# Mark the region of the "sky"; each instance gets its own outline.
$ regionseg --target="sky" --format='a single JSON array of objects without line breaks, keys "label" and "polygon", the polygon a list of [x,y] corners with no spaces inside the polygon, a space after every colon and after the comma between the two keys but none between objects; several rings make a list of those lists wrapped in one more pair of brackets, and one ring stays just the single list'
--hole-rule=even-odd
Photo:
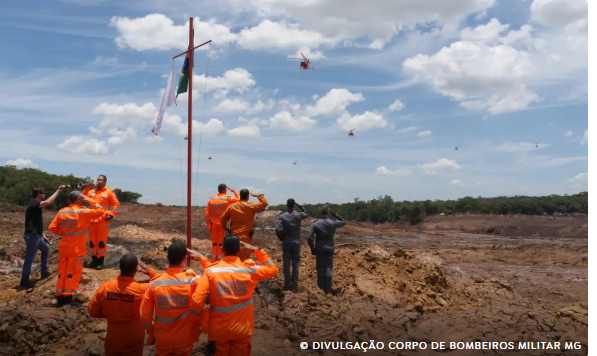
[{"label": "sky", "polygon": [[[35,0],[5,2],[0,17],[0,124],[0,164],[33,167],[52,173],[108,178],[108,186],[142,193],[141,203],[186,205],[188,94],[178,95],[177,104],[167,109],[157,138],[152,132],[171,68],[178,79],[185,58],[170,59],[188,47],[189,17],[194,17],[195,45],[209,40],[213,43],[196,50],[193,89],[192,205],[204,205],[220,183],[264,194],[271,204],[281,204],[291,196],[301,203],[338,203],[390,194],[396,200],[455,199],[466,196],[483,196],[571,194],[588,190],[588,6],[587,0],[368,0],[223,0],[216,2],[199,0]],[[299,71],[301,53],[310,59],[313,70]]]}]

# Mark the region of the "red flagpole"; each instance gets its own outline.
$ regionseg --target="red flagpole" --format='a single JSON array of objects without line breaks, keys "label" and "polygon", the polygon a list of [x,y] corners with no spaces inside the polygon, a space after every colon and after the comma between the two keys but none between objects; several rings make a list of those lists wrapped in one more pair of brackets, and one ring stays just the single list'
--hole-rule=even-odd
[{"label": "red flagpole", "polygon": [[[190,17],[189,26],[189,48],[188,52],[189,58],[189,67],[188,74],[189,72],[188,85],[188,161],[187,184],[187,248],[191,248],[191,215],[192,210],[191,193],[192,151],[192,91],[194,56],[194,42],[193,17]],[[187,257],[187,266],[190,266],[191,260],[189,254]]]}]

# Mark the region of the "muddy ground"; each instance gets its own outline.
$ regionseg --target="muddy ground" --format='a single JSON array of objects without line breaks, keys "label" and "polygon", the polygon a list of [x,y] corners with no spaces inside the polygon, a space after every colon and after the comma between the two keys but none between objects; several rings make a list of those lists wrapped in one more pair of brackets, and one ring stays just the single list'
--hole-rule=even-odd
[{"label": "muddy ground", "polygon": [[[333,284],[342,291],[336,296],[326,296],[317,289],[314,258],[304,242],[298,292],[284,292],[280,244],[272,230],[275,213],[266,211],[257,218],[255,244],[265,248],[277,263],[281,273],[275,278],[261,283],[256,293],[253,355],[357,355],[364,350],[303,350],[298,346],[302,341],[385,342],[384,350],[367,350],[368,355],[427,355],[439,352],[430,350],[389,350],[388,342],[432,342],[485,341],[514,342],[514,350],[442,350],[451,355],[587,355],[588,335],[588,222],[586,218],[558,218],[518,216],[435,216],[412,228],[390,224],[379,225],[351,223],[338,231]],[[69,306],[59,309],[53,308],[56,273],[46,280],[37,281],[34,290],[21,291],[17,288],[25,249],[22,239],[23,212],[2,212],[0,216],[0,355],[103,355],[106,321],[90,319],[85,308]],[[107,268],[102,271],[85,269],[77,299],[85,304],[100,284],[117,276],[118,258],[129,250],[160,271],[166,269],[165,248],[172,238],[184,239],[185,211],[179,208],[123,205],[110,233]],[[208,233],[203,222],[203,208],[193,211],[193,246],[201,252],[209,253]],[[518,341],[553,342],[580,342],[582,350],[518,350]],[[56,271],[58,241],[48,231],[47,236],[54,239],[50,259],[50,270]],[[195,346],[194,355],[202,355],[205,344],[205,334]],[[39,253],[33,268],[32,279],[39,278]],[[55,213],[47,210],[43,217],[47,227]],[[153,346],[145,346],[145,355],[154,355]],[[303,238],[308,234],[309,220],[304,226]],[[193,261],[192,268],[200,273],[201,267]],[[138,274],[138,281],[146,281],[148,277]]]}]

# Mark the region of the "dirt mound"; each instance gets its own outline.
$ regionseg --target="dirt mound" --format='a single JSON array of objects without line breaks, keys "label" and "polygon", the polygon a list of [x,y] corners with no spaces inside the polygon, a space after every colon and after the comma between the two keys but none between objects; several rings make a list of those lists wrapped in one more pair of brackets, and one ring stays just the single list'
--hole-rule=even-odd
[{"label": "dirt mound", "polygon": [[588,238],[588,221],[586,217],[558,217],[556,220],[548,216],[501,215],[482,215],[463,215],[441,216],[438,215],[429,217],[423,222],[415,226],[412,230],[419,231],[442,230],[456,230],[467,232],[489,234],[498,234],[506,236],[530,236],[551,237],[574,238]]}]

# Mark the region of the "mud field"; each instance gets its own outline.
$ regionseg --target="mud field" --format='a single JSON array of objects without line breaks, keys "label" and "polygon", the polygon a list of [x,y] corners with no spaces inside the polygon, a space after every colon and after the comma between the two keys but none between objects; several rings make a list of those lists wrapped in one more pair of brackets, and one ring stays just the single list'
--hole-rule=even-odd
[{"label": "mud field", "polygon": [[[388,224],[380,225],[351,223],[337,232],[337,251],[334,264],[334,287],[341,290],[337,296],[326,296],[316,288],[315,262],[306,243],[309,223],[304,224],[304,239],[298,292],[284,292],[280,244],[272,230],[275,219],[275,212],[266,212],[257,217],[255,244],[266,249],[279,266],[280,273],[276,278],[261,283],[256,292],[253,355],[360,355],[364,350],[301,350],[299,344],[304,341],[385,342],[385,350],[367,350],[368,355],[433,355],[439,352],[430,350],[389,350],[388,342],[475,341],[514,341],[515,350],[442,350],[451,355],[587,355],[588,335],[588,222],[586,218],[558,218],[518,216],[434,216],[413,228]],[[25,250],[22,234],[24,216],[23,212],[0,212],[0,355],[103,355],[106,320],[88,318],[86,308],[70,306],[59,309],[53,308],[56,273],[46,280],[38,281],[32,291],[17,290]],[[165,249],[172,238],[184,239],[185,211],[180,208],[123,205],[111,229],[106,269],[99,271],[85,269],[77,299],[85,304],[100,284],[119,275],[117,268],[119,257],[129,250],[159,271],[167,267]],[[582,342],[582,350],[516,350],[519,341]],[[203,209],[194,209],[193,246],[206,255],[210,250],[207,230],[203,222]],[[58,240],[48,231],[47,236],[54,240],[50,254],[50,271],[56,271]],[[206,340],[203,333],[193,355],[203,355]],[[39,278],[39,253],[32,269],[32,280]],[[44,211],[46,228],[56,212]],[[154,355],[153,346],[145,346],[145,355]],[[200,264],[193,262],[192,268],[200,273]],[[137,281],[147,281],[147,277],[139,273]]]}]

